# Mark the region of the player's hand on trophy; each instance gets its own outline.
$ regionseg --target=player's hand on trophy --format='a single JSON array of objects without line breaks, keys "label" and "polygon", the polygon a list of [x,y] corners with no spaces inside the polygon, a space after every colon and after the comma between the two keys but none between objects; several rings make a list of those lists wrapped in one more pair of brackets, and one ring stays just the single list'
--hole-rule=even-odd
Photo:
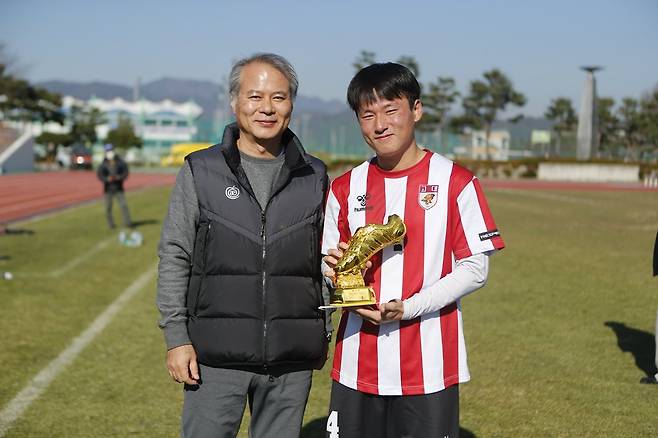
[{"label": "player's hand on trophy", "polygon": [[382,322],[398,321],[402,319],[404,312],[404,306],[403,301],[396,299],[388,302],[380,304],[379,308],[381,315]]},{"label": "player's hand on trophy", "polygon": [[328,254],[323,259],[326,266],[323,272],[324,276],[331,278],[335,285],[336,275],[334,269],[339,260],[342,256],[344,252],[348,247],[348,244],[344,242],[339,242],[337,248],[328,250]]},{"label": "player's hand on trophy", "polygon": [[365,320],[375,325],[379,325],[384,323],[401,320],[404,312],[403,302],[398,299],[377,305],[358,307],[349,308],[349,310],[354,312],[360,316]]},{"label": "player's hand on trophy", "polygon": [[[323,269],[323,275],[331,279],[334,285],[336,281],[336,274],[334,269],[339,259],[343,256],[344,252],[348,248],[348,244],[345,242],[339,242],[337,248],[328,250],[328,254],[323,259],[326,266]],[[372,267],[372,262],[368,260],[366,263],[366,269],[361,273],[364,274],[370,268]]]}]

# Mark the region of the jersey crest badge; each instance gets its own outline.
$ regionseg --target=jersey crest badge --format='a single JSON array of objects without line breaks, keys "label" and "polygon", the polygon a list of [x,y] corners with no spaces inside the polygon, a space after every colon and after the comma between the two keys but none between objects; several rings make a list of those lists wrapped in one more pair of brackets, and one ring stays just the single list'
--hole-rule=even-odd
[{"label": "jersey crest badge", "polygon": [[420,185],[418,195],[418,203],[422,209],[428,210],[436,205],[438,200],[439,185]]}]

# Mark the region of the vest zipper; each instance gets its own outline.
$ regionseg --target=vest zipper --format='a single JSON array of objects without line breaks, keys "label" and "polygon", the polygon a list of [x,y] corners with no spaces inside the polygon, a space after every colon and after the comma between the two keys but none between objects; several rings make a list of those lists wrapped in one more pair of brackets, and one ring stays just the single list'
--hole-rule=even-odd
[{"label": "vest zipper", "polygon": [[206,277],[206,271],[207,263],[206,258],[207,252],[207,248],[211,227],[212,222],[209,222],[207,228],[206,233],[204,237],[204,243],[202,255],[202,260],[203,266],[202,277],[197,294],[194,310],[194,316],[198,316],[198,310],[201,292],[201,291],[204,286],[205,281]]},{"label": "vest zipper", "polygon": [[267,329],[266,296],[266,273],[265,269],[266,253],[266,218],[265,211],[261,210],[261,227],[262,249],[262,299],[263,321],[263,339],[262,343],[263,357],[263,368],[265,373],[267,374],[266,343]]}]

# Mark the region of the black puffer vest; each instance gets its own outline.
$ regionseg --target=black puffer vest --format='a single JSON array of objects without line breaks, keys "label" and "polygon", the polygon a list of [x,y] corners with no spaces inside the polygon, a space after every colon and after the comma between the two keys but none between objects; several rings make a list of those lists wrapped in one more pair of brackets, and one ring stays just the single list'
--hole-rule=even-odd
[{"label": "black puffer vest", "polygon": [[221,144],[190,154],[187,158],[194,178],[200,213],[187,300],[188,312],[188,330],[200,363],[210,366],[245,369],[263,373],[272,373],[278,370],[310,369],[323,361],[326,343],[324,312],[317,309],[322,304],[320,262],[320,240],[323,217],[323,204],[327,186],[326,167],[321,161],[306,154],[299,141],[288,129],[282,139],[285,150],[285,160],[266,207],[261,210],[242,167],[236,143],[239,133],[236,124],[226,126]]}]

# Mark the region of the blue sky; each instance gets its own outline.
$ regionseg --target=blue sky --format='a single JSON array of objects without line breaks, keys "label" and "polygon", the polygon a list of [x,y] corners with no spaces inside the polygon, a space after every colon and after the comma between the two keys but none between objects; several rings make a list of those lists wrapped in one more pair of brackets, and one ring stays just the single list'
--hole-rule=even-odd
[{"label": "blue sky", "polygon": [[421,66],[420,82],[433,80],[440,75],[454,77],[462,90],[493,66],[504,70],[529,100],[523,112],[528,115],[540,115],[553,97],[568,96],[578,108],[584,75],[577,67],[587,64],[603,65],[606,69],[598,75],[599,94],[612,97],[639,96],[658,84],[658,2],[654,0],[600,1],[486,1],[482,0],[442,1],[269,1],[77,1],[3,0],[0,4],[0,41],[17,57],[26,77],[36,81],[54,79],[86,81],[99,80],[131,85],[139,75],[144,82],[167,76],[220,81],[227,73],[233,60],[262,50],[286,55],[300,74],[300,94],[344,101],[346,86],[354,72],[351,65],[361,49],[373,50],[381,61],[394,60],[403,55],[415,56]]}]

